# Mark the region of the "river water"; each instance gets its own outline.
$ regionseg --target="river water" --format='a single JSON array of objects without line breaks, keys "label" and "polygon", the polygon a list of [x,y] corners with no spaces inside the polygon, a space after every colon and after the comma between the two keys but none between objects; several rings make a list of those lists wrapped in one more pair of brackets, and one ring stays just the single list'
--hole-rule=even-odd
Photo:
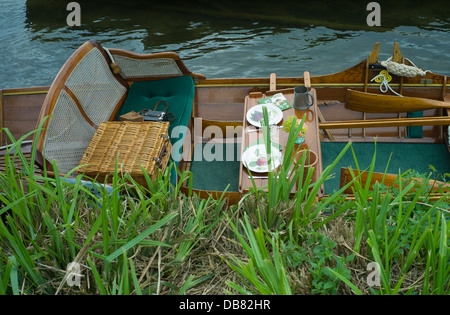
[{"label": "river water", "polygon": [[450,6],[447,1],[378,1],[380,8],[380,26],[368,26],[367,17],[371,12],[367,8],[368,1],[335,1],[325,0],[313,2],[280,0],[268,3],[262,1],[256,2],[204,0],[198,1],[140,1],[79,1],[81,26],[70,26],[66,23],[69,12],[66,7],[70,1],[52,0],[0,0],[0,89],[50,85],[58,71],[74,50],[89,39],[95,39],[108,48],[121,48],[138,53],[151,53],[163,51],[176,51],[191,71],[203,74],[209,78],[252,77],[268,77],[273,71],[279,76],[300,76],[307,69],[313,76],[341,71],[359,62],[367,57],[376,42],[380,42],[380,60],[384,60],[391,56],[394,42],[399,42],[402,54],[421,68],[442,74],[450,75]]}]

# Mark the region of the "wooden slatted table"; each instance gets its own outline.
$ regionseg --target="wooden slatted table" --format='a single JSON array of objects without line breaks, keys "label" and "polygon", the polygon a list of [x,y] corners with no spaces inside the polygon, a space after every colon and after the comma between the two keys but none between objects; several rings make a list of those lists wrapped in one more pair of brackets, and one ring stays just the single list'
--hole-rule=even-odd
[{"label": "wooden slatted table", "polygon": [[[294,115],[301,120],[306,113],[306,119],[305,123],[307,127],[307,131],[305,137],[305,143],[310,149],[316,152],[318,156],[318,160],[316,177],[311,180],[316,181],[322,172],[322,161],[320,140],[319,133],[319,128],[317,102],[317,95],[315,89],[309,89],[314,98],[314,105],[305,110],[298,110],[291,108],[283,111],[283,119],[279,122],[278,126],[282,126],[287,117]],[[243,130],[241,148],[241,156],[248,145],[253,143],[259,139],[263,135],[262,131],[248,132],[256,128],[246,120],[247,111],[254,106],[258,105],[258,100],[267,96],[261,93],[250,93],[245,99],[243,122]],[[247,192],[253,185],[252,180],[248,178],[250,174],[241,161],[240,166],[239,191],[243,193]],[[288,134],[280,129],[279,132],[279,142],[282,154],[284,154],[284,150],[288,139]],[[292,106],[294,99],[294,94],[293,89],[289,90],[283,90],[283,94]],[[268,184],[268,179],[264,178],[256,178],[254,180],[257,187],[262,187]],[[268,175],[267,173],[254,173],[251,175],[263,177]],[[324,193],[323,186],[319,191],[318,196],[321,197]],[[292,194],[295,194],[295,185]]]}]

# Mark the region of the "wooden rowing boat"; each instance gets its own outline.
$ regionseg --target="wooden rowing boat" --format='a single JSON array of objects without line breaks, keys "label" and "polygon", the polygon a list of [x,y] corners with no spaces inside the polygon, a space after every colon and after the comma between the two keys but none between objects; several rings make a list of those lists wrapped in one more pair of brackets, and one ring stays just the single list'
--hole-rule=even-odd
[{"label": "wooden rowing boat", "polygon": [[[115,120],[131,86],[144,82],[184,76],[191,77],[195,87],[191,118],[188,124],[188,129],[194,131],[194,121],[201,121],[198,134],[185,138],[185,142],[193,151],[183,154],[178,167],[182,170],[191,170],[196,175],[202,173],[208,178],[208,171],[198,172],[207,169],[208,164],[197,165],[190,157],[195,153],[195,145],[204,145],[208,143],[236,144],[242,135],[243,115],[246,97],[253,92],[269,96],[278,93],[292,93],[295,85],[308,85],[316,91],[318,123],[323,154],[333,152],[332,146],[351,141],[355,144],[373,144],[376,136],[378,147],[382,144],[411,145],[439,145],[444,147],[446,156],[440,155],[444,174],[450,171],[448,151],[448,126],[450,122],[448,103],[450,99],[450,93],[447,87],[447,76],[430,72],[423,76],[405,77],[390,73],[389,87],[404,97],[386,95],[380,92],[380,84],[370,81],[385,69],[378,58],[380,46],[378,42],[367,58],[353,67],[334,74],[314,76],[314,69],[308,69],[308,75],[296,77],[277,77],[276,73],[271,73],[265,78],[209,78],[189,70],[176,53],[162,53],[143,55],[120,49],[99,50],[108,64],[118,65],[120,70],[113,67],[108,75],[116,80],[124,92],[116,97],[108,113],[102,120]],[[77,98],[77,86],[66,84],[70,74],[83,57],[94,47],[102,47],[94,42],[88,42],[78,49],[61,70],[51,86],[0,90],[1,128],[8,128],[16,139],[35,129],[44,116],[52,113],[56,100],[63,91],[68,97]],[[207,182],[206,186],[200,185],[195,189],[198,194],[206,196],[212,194],[219,195],[225,187]],[[132,73],[150,66],[154,61],[161,70],[169,64],[177,66],[178,71],[155,74],[150,72]],[[397,43],[394,46],[392,61],[409,66],[414,64],[402,56]],[[83,104],[75,102],[87,124],[94,129],[98,125],[89,112],[81,108]],[[226,192],[230,202],[235,202],[242,197],[242,193],[236,190]],[[205,132],[210,126],[218,126],[223,132],[221,138]],[[3,132],[0,136],[1,145],[7,145],[10,141]],[[235,132],[229,137],[225,136],[227,128],[234,128]],[[44,138],[38,138],[38,150],[42,151]],[[210,167],[216,169],[229,166],[220,163]],[[41,155],[38,161],[41,166],[46,162]],[[400,100],[409,106],[396,106]],[[232,180],[218,177],[218,181]],[[234,176],[233,170],[225,172]],[[324,167],[328,161],[324,155]],[[94,88],[101,89],[101,83]],[[373,106],[374,102],[382,105]]]}]

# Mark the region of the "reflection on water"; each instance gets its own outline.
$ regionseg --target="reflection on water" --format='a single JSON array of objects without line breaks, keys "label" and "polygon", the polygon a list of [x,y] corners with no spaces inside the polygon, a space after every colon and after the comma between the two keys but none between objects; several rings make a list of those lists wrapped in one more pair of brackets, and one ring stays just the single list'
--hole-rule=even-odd
[{"label": "reflection on water", "polygon": [[0,11],[0,89],[18,87],[49,85],[62,65],[77,47],[89,39],[96,39],[106,47],[121,48],[139,53],[147,53],[163,51],[175,51],[182,57],[190,70],[212,77],[265,77],[274,71],[279,76],[300,76],[306,69],[315,75],[337,72],[356,64],[368,56],[375,42],[381,42],[380,60],[386,59],[391,55],[394,41],[399,41],[402,53],[420,67],[438,73],[450,75],[450,9],[445,0],[426,4],[422,1],[379,1],[382,11],[381,27],[368,27],[366,23],[366,2],[353,3],[347,0],[336,1],[324,0],[307,4],[297,1],[278,0],[276,6],[259,1],[257,5],[236,0],[221,2],[212,0],[194,1],[147,2],[110,0],[107,5],[99,0],[81,1],[81,27],[69,27],[66,23],[68,1],[12,0],[2,0]]}]

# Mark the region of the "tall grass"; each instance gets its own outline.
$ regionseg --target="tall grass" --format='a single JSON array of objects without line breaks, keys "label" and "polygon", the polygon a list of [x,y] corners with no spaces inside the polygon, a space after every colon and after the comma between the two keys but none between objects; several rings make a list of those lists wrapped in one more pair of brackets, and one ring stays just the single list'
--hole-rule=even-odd
[{"label": "tall grass", "polygon": [[[30,162],[20,150],[21,144],[31,133],[17,140],[5,129],[12,144],[5,156],[5,169],[0,175],[0,294],[101,294],[105,295],[150,294],[450,294],[449,209],[449,193],[434,201],[426,199],[427,189],[422,182],[402,181],[407,174],[400,174],[397,187],[389,189],[380,183],[370,187],[355,175],[354,180],[335,193],[322,199],[317,199],[316,195],[322,185],[332,174],[339,158],[353,146],[350,142],[332,165],[326,167],[316,183],[309,181],[292,195],[292,187],[302,174],[304,161],[293,164],[292,155],[286,152],[282,168],[275,174],[270,174],[268,187],[255,189],[244,197],[238,205],[228,206],[226,199],[200,198],[190,190],[186,195],[181,193],[181,183],[188,181],[188,187],[192,187],[192,174],[180,171],[172,164],[152,182],[147,173],[147,186],[141,186],[128,175],[115,172],[109,185],[74,173],[59,174],[57,164],[53,165],[53,174],[45,170],[40,174],[34,167],[35,151],[33,147]],[[370,286],[367,281],[367,264],[376,261],[380,274],[380,286]],[[351,185],[354,191],[354,199],[346,199],[342,192]],[[171,181],[171,171],[177,171],[180,179],[176,184]],[[376,155],[366,170],[371,174]],[[293,153],[294,145],[290,141],[286,150]]]},{"label": "tall grass", "polygon": [[[282,166],[278,171],[269,172],[268,186],[260,188],[254,187],[252,194],[257,194],[257,199],[267,200],[268,208],[261,212],[261,206],[251,209],[251,205],[245,208],[245,212],[257,211],[259,220],[254,223],[259,227],[254,233],[258,235],[258,247],[254,246],[250,250],[240,235],[241,231],[234,228],[235,233],[249,256],[249,261],[246,265],[233,259],[233,269],[248,280],[246,289],[233,284],[229,285],[241,293],[258,291],[261,293],[282,294],[270,286],[269,280],[264,274],[281,275],[287,272],[276,272],[270,264],[254,263],[262,259],[252,253],[264,248],[261,240],[272,239],[280,229],[289,231],[282,240],[285,248],[294,248],[294,252],[287,252],[286,256],[295,255],[294,261],[301,261],[304,265],[317,266],[315,258],[306,254],[303,249],[311,236],[310,230],[318,231],[322,228],[328,227],[338,220],[351,220],[352,224],[354,244],[348,259],[350,263],[355,260],[355,254],[361,257],[367,254],[367,261],[377,262],[382,286],[378,288],[369,287],[365,280],[366,290],[361,290],[344,275],[342,268],[335,269],[338,265],[325,267],[324,272],[309,269],[313,278],[311,285],[322,289],[321,293],[332,292],[336,286],[331,278],[340,281],[351,289],[355,295],[367,291],[377,294],[417,293],[428,294],[441,294],[449,291],[450,269],[449,265],[448,238],[449,213],[448,209],[449,193],[445,194],[442,198],[432,204],[425,204],[421,202],[426,186],[415,181],[404,181],[401,173],[398,177],[398,189],[394,192],[390,191],[381,183],[376,182],[374,186],[370,186],[376,159],[376,149],[370,164],[367,168],[368,176],[366,183],[359,182],[361,172],[353,173],[353,180],[333,194],[319,201],[316,197],[320,188],[329,177],[332,171],[347,150],[351,148],[359,172],[359,165],[350,142],[348,143],[333,163],[325,168],[316,183],[311,183],[312,170],[307,174],[306,183],[297,190],[292,198],[294,205],[289,203],[293,186],[297,180],[303,177],[305,158],[295,163],[293,159],[295,135],[300,131],[304,122],[302,120],[298,128],[294,122],[291,128]],[[419,265],[424,280],[422,289],[419,284],[405,289],[404,281],[413,268],[415,273]],[[349,202],[342,201],[342,192],[352,185],[355,198]],[[272,146],[268,128],[264,128],[264,138],[267,150]],[[328,216],[323,216],[323,211],[339,203],[339,209]],[[243,234],[247,236],[249,243],[254,238],[247,223]],[[265,126],[269,126],[267,111],[263,109]],[[282,210],[286,207],[291,208],[290,217]],[[257,280],[265,282],[264,291]],[[290,273],[294,279],[297,275],[295,271]],[[268,260],[269,256],[265,254],[264,259]],[[336,263],[342,261],[336,258]],[[290,265],[285,261],[284,266]]]},{"label": "tall grass", "polygon": [[[59,174],[57,165],[53,163],[52,176],[45,169],[41,175],[34,172],[35,146],[30,162],[20,150],[21,142],[31,134],[26,135],[15,141],[9,131],[5,129],[13,144],[5,156],[5,171],[0,174],[0,200],[2,204],[0,226],[0,294],[56,294],[64,292],[78,292],[86,294],[152,294],[167,288],[174,292],[180,292],[180,288],[168,282],[162,283],[167,273],[174,272],[176,265],[185,260],[200,237],[208,237],[208,233],[220,218],[224,202],[211,199],[201,200],[196,196],[189,197],[179,193],[180,185],[173,186],[170,179],[174,165],[169,165],[164,173],[159,172],[157,180],[152,182],[147,173],[148,187],[139,186],[129,175],[122,176],[116,170],[110,184],[89,181],[72,171],[67,174]],[[144,263],[146,257],[165,254],[171,266],[163,273],[152,265],[147,268],[147,278],[156,280],[145,283],[145,276],[138,276],[136,268]],[[66,267],[75,262],[85,271],[83,277],[84,287],[80,288],[67,285],[74,276]],[[180,182],[186,181],[191,175],[187,172],[182,174]],[[190,279],[190,285],[199,283],[199,279]],[[19,163],[20,167],[16,168],[14,162]],[[192,205],[185,208],[186,203]]]},{"label": "tall grass", "polygon": [[230,223],[241,245],[250,259],[247,265],[235,257],[232,257],[232,262],[228,262],[231,268],[239,274],[242,280],[246,283],[246,287],[237,284],[233,282],[227,282],[227,284],[241,294],[283,295],[292,294],[291,284],[289,282],[280,251],[278,234],[274,234],[269,241],[272,251],[272,258],[266,246],[266,236],[264,232],[261,228],[253,229],[247,216],[245,216],[245,223],[240,221],[246,238],[248,239],[248,244],[235,225],[231,221]]},{"label": "tall grass", "polygon": [[[254,189],[251,193],[261,194],[261,191],[267,190],[267,198],[268,202],[264,220],[265,228],[268,229],[275,227],[279,229],[278,218],[280,214],[274,212],[279,204],[291,200],[295,200],[295,205],[292,214],[290,227],[298,231],[306,226],[316,218],[321,211],[340,198],[344,190],[350,186],[351,182],[332,194],[322,202],[317,203],[317,195],[322,188],[326,180],[332,176],[332,171],[343,156],[350,147],[351,143],[347,144],[332,164],[327,166],[315,182],[312,178],[314,169],[310,168],[305,168],[306,153],[296,162],[294,158],[301,148],[295,145],[295,140],[302,129],[305,121],[305,115],[297,126],[297,119],[294,118],[289,134],[287,143],[285,147],[283,160],[280,169],[268,173],[268,186],[257,188],[253,180]],[[263,113],[264,121],[263,134],[264,141],[269,158],[269,165],[271,165],[272,155],[271,156],[272,141],[270,137],[269,127],[269,122],[267,109],[263,106]],[[297,182],[299,182],[299,188],[293,193],[294,188]],[[306,177],[304,181],[298,180],[302,178],[306,173]]]},{"label": "tall grass", "polygon": [[[364,185],[360,181],[354,180],[355,205],[356,209],[355,220],[355,240],[354,251],[360,253],[363,246],[367,246],[371,253],[371,259],[376,262],[379,267],[381,280],[381,286],[376,293],[381,294],[397,294],[401,291],[412,292],[424,294],[441,294],[449,291],[450,270],[448,263],[450,256],[448,252],[449,194],[445,194],[438,200],[430,204],[422,202],[427,185],[414,180],[406,180],[400,173],[398,177],[396,188],[389,190],[381,183],[376,182],[370,190],[370,179],[373,174],[376,152],[368,171],[368,180]],[[422,275],[424,279],[422,286],[409,287],[409,291],[401,287],[411,269],[415,269],[417,265],[426,266]],[[430,280],[434,289],[430,289]]]}]

